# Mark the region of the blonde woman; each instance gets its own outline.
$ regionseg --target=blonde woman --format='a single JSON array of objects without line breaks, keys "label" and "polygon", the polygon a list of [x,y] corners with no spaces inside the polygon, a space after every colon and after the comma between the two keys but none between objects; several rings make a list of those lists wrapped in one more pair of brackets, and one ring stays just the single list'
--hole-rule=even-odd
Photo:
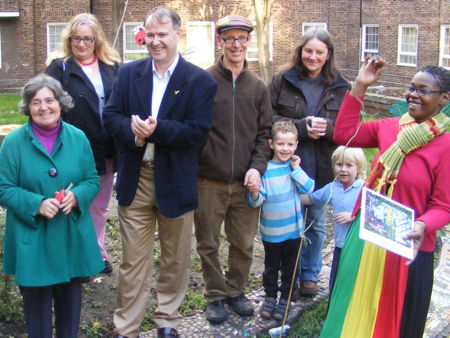
[{"label": "blonde woman", "polygon": [[60,81],[63,87],[74,99],[74,107],[62,116],[64,120],[84,131],[90,143],[94,155],[97,171],[101,179],[101,189],[90,209],[94,223],[98,243],[105,266],[103,273],[111,273],[112,269],[104,247],[105,224],[108,214],[108,206],[112,191],[113,183],[113,161],[115,153],[113,140],[104,130],[102,122],[102,110],[111,92],[113,83],[117,75],[118,67],[121,60],[118,54],[109,44],[97,18],[93,14],[83,13],[75,16],[63,30],[58,50],[50,56],[47,62],[48,67],[46,73]]}]

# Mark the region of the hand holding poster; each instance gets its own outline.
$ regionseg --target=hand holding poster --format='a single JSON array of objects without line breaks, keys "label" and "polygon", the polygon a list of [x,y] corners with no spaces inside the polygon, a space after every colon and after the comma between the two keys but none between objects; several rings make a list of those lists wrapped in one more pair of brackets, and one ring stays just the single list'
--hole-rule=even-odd
[{"label": "hand holding poster", "polygon": [[362,197],[360,231],[360,238],[406,258],[412,260],[413,258],[413,244],[412,240],[404,240],[403,236],[413,230],[414,222],[414,210],[399,203],[364,186],[362,193]]}]

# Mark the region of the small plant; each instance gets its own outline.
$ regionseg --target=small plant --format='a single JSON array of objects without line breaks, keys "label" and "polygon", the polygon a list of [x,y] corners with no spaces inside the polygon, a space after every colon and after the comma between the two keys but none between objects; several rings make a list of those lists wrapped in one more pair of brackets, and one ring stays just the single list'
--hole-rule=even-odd
[{"label": "small plant", "polygon": [[315,337],[319,337],[322,328],[322,324],[325,319],[327,311],[328,304],[328,300],[322,300],[322,301],[308,310],[304,312],[299,321],[293,324],[291,329],[289,332],[288,337],[310,338]]},{"label": "small plant", "polygon": [[206,300],[203,296],[201,291],[199,291],[189,290],[186,295],[185,298],[184,302],[181,306],[179,310],[180,314],[185,317],[185,316],[189,316],[199,311],[203,311],[205,308],[207,304]]},{"label": "small plant", "polygon": [[85,322],[84,322],[80,324],[80,328],[81,330],[87,337],[92,338],[101,338],[111,336],[113,335],[112,328],[105,327],[103,324],[97,321],[91,321],[87,323]]},{"label": "small plant", "polygon": [[142,323],[141,328],[143,332],[147,332],[155,328],[156,327],[154,323],[153,322],[153,316],[154,318],[153,312],[155,311],[155,307],[152,307],[145,315]]}]

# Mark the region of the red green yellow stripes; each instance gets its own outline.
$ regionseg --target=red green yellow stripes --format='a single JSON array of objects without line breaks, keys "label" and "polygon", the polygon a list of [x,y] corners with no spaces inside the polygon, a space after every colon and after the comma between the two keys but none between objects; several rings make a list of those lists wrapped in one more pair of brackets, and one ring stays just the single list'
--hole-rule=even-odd
[{"label": "red green yellow stripes", "polygon": [[346,315],[348,306],[350,302],[358,272],[363,249],[365,242],[359,239],[359,227],[356,226],[359,222],[360,217],[358,213],[347,236],[345,244],[341,253],[339,267],[334,286],[329,306],[327,318],[321,333],[320,337],[327,338],[340,338]]},{"label": "red green yellow stripes", "polygon": [[349,233],[341,255],[341,259],[326,321],[321,333],[321,337],[331,338],[336,337],[375,337],[380,338],[399,337],[399,332],[403,302],[403,298],[406,287],[407,275],[407,268],[404,264],[404,259],[383,249],[359,239],[359,213]]},{"label": "red green yellow stripes", "polygon": [[365,243],[359,269],[351,299],[348,307],[342,332],[342,337],[371,337],[374,328],[378,310],[378,304],[381,292],[383,281],[383,274],[386,251],[369,243]]},{"label": "red green yellow stripes", "polygon": [[387,251],[384,273],[382,292],[380,298],[378,315],[373,336],[377,338],[399,337],[404,299],[408,277],[408,269],[406,265],[406,259]]}]

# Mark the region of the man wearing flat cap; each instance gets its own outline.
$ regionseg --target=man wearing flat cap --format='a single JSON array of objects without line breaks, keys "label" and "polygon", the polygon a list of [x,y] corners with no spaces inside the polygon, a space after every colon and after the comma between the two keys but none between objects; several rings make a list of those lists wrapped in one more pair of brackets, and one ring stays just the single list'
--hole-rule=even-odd
[{"label": "man wearing flat cap", "polygon": [[[243,317],[252,316],[254,312],[252,302],[244,294],[252,261],[253,243],[258,224],[259,210],[248,206],[245,197],[247,189],[260,185],[260,176],[264,174],[270,155],[268,143],[271,124],[271,107],[266,84],[253,72],[249,69],[245,58],[250,39],[250,33],[253,29],[252,22],[246,18],[238,15],[229,15],[216,22],[217,31],[216,40],[223,52],[216,64],[208,70],[219,86],[214,100],[213,123],[207,139],[201,149],[199,160],[199,177],[198,181],[199,207],[194,216],[198,252],[201,259],[206,290],[205,295],[208,302],[206,317],[212,323],[221,323],[228,318],[224,305],[227,301],[233,310]],[[229,245],[228,268],[224,275],[219,258],[219,240],[222,222]]]}]

